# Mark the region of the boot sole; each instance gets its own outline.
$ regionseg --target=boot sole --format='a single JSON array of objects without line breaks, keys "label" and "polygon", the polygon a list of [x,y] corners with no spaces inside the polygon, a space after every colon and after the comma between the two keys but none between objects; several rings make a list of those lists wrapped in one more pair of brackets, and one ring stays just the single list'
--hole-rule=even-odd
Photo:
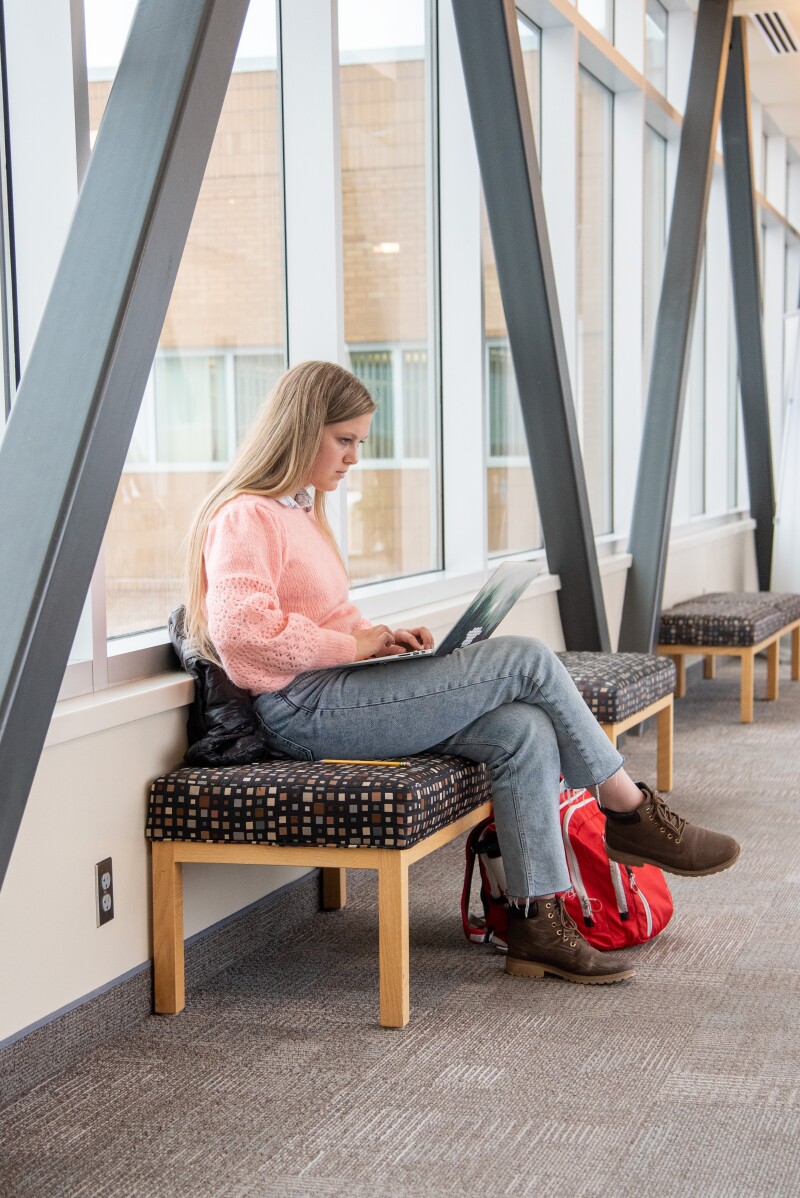
[{"label": "boot sole", "polygon": [[705,869],[684,870],[670,864],[640,855],[621,852],[613,849],[606,845],[606,849],[609,859],[621,864],[632,866],[652,865],[667,873],[680,876],[693,877],[709,876],[723,871],[733,866],[740,856],[741,849],[729,860]]},{"label": "boot sole", "polygon": [[533,978],[542,978],[546,975],[556,976],[573,983],[587,985],[603,985],[616,983],[631,978],[635,973],[634,969],[626,970],[611,974],[597,976],[574,974],[554,966],[512,958],[506,958],[506,973],[515,976]]}]

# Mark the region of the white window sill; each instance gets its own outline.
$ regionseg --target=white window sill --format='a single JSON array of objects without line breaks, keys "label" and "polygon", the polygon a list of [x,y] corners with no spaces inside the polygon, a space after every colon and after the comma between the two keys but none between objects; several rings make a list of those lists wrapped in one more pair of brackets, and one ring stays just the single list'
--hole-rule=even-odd
[{"label": "white window sill", "polygon": [[45,748],[95,734],[145,718],[181,707],[191,702],[193,694],[193,680],[182,670],[140,680],[57,703],[45,743]]}]

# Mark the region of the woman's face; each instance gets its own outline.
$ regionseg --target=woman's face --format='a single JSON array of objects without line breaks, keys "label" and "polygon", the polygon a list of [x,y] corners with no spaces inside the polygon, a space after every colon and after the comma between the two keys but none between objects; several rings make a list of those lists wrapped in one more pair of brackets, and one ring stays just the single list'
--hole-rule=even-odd
[{"label": "woman's face", "polygon": [[311,470],[311,475],[308,481],[316,490],[331,492],[335,490],[351,466],[358,462],[359,448],[368,435],[372,418],[372,413],[349,419],[343,422],[325,425],[321,444]]}]

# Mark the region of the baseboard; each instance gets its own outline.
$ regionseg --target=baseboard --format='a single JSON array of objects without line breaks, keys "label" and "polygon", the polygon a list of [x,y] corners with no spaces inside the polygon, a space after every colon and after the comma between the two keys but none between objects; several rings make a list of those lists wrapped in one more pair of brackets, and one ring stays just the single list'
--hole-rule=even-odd
[{"label": "baseboard", "polygon": [[[153,980],[151,960],[16,1035],[0,1047],[0,1109],[153,1014]],[[188,990],[255,950],[259,942],[284,936],[319,912],[320,871],[313,870],[253,904],[186,940],[186,980]]]}]

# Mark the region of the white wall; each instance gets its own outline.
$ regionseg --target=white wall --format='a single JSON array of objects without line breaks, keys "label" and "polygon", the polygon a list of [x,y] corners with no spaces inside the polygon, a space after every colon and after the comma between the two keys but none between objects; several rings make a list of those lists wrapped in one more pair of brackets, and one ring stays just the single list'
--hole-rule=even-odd
[{"label": "white wall", "polygon": [[[177,766],[185,747],[185,706],[192,684],[181,674],[126,686],[97,697],[60,704],[39,766],[0,897],[0,951],[4,982],[0,994],[0,1041],[140,966],[151,956],[149,901],[149,850],[144,834],[148,786],[154,777]],[[184,872],[186,936],[209,926],[303,872],[269,867],[187,867]],[[113,860],[115,919],[102,927],[96,927],[94,865],[109,855]]]}]

